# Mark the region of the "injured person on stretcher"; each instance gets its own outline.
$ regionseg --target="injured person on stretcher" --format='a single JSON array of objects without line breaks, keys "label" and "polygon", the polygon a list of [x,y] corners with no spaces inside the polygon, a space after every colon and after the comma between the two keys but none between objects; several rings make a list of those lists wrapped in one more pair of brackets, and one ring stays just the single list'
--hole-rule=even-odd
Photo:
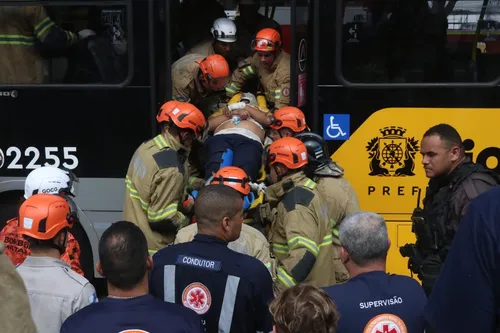
[{"label": "injured person on stretcher", "polygon": [[208,120],[208,133],[213,135],[208,137],[205,142],[205,146],[207,150],[208,160],[205,166],[205,177],[208,179],[223,166],[231,165],[243,169],[252,181],[256,180],[262,164],[263,144],[270,139],[266,137],[266,128],[273,122],[273,115],[267,108],[258,106],[256,97],[250,93],[240,93],[232,98],[226,106],[220,109],[210,116]]}]

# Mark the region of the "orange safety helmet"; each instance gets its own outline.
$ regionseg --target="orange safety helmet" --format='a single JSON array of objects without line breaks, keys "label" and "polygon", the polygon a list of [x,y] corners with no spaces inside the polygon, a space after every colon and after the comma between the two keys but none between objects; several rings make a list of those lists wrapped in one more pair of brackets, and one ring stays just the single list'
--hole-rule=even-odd
[{"label": "orange safety helmet", "polygon": [[50,194],[37,194],[30,197],[24,201],[19,210],[19,233],[39,240],[49,240],[55,237],[59,231],[67,227],[72,227],[78,220],[77,214],[71,211],[70,206],[64,198],[58,195]]},{"label": "orange safety helmet", "polygon": [[304,114],[301,110],[295,107],[288,106],[277,110],[274,114],[274,120],[270,126],[273,130],[278,130],[282,128],[288,128],[294,132],[299,133],[307,129],[307,127]]},{"label": "orange safety helmet", "polygon": [[275,140],[269,147],[266,158],[266,164],[271,165],[276,163],[280,163],[284,165],[290,169],[297,169],[307,164],[308,160],[307,150],[305,144],[300,140],[296,138],[292,137],[288,137]]},{"label": "orange safety helmet", "polygon": [[230,69],[228,64],[226,60],[223,56],[216,54],[208,56],[202,60],[197,61],[202,72],[204,78],[210,85],[214,89],[223,89],[229,81]]},{"label": "orange safety helmet", "polygon": [[249,194],[250,192],[249,178],[243,169],[233,166],[227,166],[218,170],[210,184],[222,184],[230,187],[234,189],[245,196]]},{"label": "orange safety helmet", "polygon": [[196,136],[201,136],[206,126],[206,120],[203,114],[197,107],[190,103],[186,102],[181,102],[175,106],[169,114],[171,120],[177,127],[185,129],[189,129],[193,130]]},{"label": "orange safety helmet", "polygon": [[170,120],[170,114],[176,106],[182,102],[174,100],[172,100],[165,103],[161,106],[159,111],[156,117],[158,123],[171,121]]},{"label": "orange safety helmet", "polygon": [[256,36],[251,45],[252,49],[256,51],[268,52],[272,52],[277,50],[281,48],[282,44],[281,37],[278,31],[274,29],[270,28],[266,28],[259,31]]}]

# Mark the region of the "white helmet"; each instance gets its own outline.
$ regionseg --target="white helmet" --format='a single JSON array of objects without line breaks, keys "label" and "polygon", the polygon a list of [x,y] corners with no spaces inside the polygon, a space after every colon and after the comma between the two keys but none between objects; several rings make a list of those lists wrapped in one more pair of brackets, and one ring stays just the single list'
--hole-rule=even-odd
[{"label": "white helmet", "polygon": [[58,168],[49,166],[44,166],[31,171],[28,175],[25,182],[25,191],[24,196],[26,200],[33,195],[38,193],[53,194],[58,194],[61,189],[68,189],[72,194],[73,192],[72,181],[68,174],[67,174],[62,170]]},{"label": "white helmet", "polygon": [[220,18],[215,20],[211,29],[211,32],[214,38],[219,41],[229,43],[234,43],[237,39],[236,35],[237,29],[235,23],[231,20],[227,18]]},{"label": "white helmet", "polygon": [[250,105],[255,106],[257,106],[258,105],[256,97],[252,93],[248,93],[248,92],[246,93],[242,93],[241,97],[240,98],[240,102],[245,102]]}]

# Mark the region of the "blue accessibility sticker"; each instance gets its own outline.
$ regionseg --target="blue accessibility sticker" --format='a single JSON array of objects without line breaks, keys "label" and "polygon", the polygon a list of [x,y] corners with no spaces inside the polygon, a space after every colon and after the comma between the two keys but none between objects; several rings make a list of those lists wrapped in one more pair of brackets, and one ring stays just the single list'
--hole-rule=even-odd
[{"label": "blue accessibility sticker", "polygon": [[325,114],[323,124],[323,138],[326,140],[345,140],[349,139],[350,135],[350,114]]}]

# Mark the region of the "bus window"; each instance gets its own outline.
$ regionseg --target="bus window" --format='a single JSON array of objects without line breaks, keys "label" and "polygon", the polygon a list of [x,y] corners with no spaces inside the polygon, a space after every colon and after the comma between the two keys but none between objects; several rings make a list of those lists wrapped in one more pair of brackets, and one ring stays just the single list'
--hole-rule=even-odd
[{"label": "bus window", "polygon": [[0,85],[41,85],[62,84],[73,85],[110,84],[117,85],[124,82],[128,76],[129,59],[128,40],[129,23],[124,0],[123,4],[95,6],[89,2],[89,6],[61,6],[45,2],[41,5],[26,5],[20,4],[12,5],[0,5],[0,52],[1,56],[0,67]]},{"label": "bus window", "polygon": [[500,75],[500,6],[497,2],[487,1],[372,0],[352,1],[344,0],[342,31],[342,51],[341,66],[343,78],[351,83],[466,83],[470,82],[483,83],[497,80]]}]

